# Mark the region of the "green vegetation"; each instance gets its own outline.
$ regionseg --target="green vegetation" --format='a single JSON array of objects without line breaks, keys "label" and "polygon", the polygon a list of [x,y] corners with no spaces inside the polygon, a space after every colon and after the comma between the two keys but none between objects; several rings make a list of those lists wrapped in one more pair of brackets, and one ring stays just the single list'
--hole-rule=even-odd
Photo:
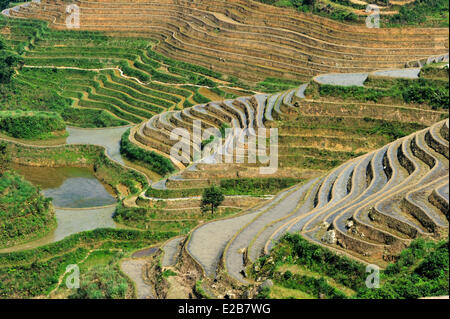
[{"label": "green vegetation", "polygon": [[422,68],[420,72],[420,78],[427,79],[433,79],[445,81],[448,81],[449,77],[449,68],[445,66],[446,62],[442,63],[436,63],[427,65]]},{"label": "green vegetation", "polygon": [[202,281],[201,280],[197,280],[195,285],[194,288],[194,293],[201,299],[210,299],[210,298],[204,289],[203,289],[202,285]]},{"label": "green vegetation", "polygon": [[224,194],[229,195],[249,194],[258,195],[276,194],[281,190],[292,186],[302,181],[295,178],[274,178],[244,178],[228,179],[224,179],[220,181],[220,188]]},{"label": "green vegetation", "polygon": [[119,204],[113,217],[116,222],[134,228],[159,232],[164,231],[168,231],[180,234],[186,234],[198,224],[198,216],[193,215],[191,211],[185,213],[181,210],[171,211],[165,211],[164,208],[129,207],[125,207]]},{"label": "green vegetation", "polygon": [[51,205],[51,200],[43,197],[37,188],[30,183],[26,181],[20,176],[13,172],[5,172],[0,175],[0,247],[11,246],[44,236],[56,226],[56,220]]},{"label": "green vegetation", "polygon": [[178,274],[173,271],[169,269],[168,269],[164,271],[163,270],[162,275],[165,279],[166,278],[173,276],[175,276]]},{"label": "green vegetation", "polygon": [[206,139],[201,141],[201,149],[203,150],[206,146],[214,141],[215,137],[214,135],[210,135],[209,138]]},{"label": "green vegetation", "polygon": [[[17,298],[27,298],[46,295],[56,286],[59,277],[64,274],[67,265],[76,264],[86,258],[91,250],[105,250],[120,249],[125,252],[130,252],[168,239],[178,234],[173,232],[159,232],[107,229],[97,229],[95,230],[72,235],[60,241],[31,250],[0,254],[0,297]],[[103,282],[97,287],[114,287]],[[86,274],[86,279],[95,278],[92,274]],[[97,278],[103,278],[107,281],[109,276],[101,276]]]},{"label": "green vegetation", "polygon": [[303,82],[290,80],[268,77],[270,78],[267,78],[263,81],[259,82],[255,88],[257,90],[268,93],[276,93],[288,90],[300,86]]},{"label": "green vegetation", "polygon": [[186,234],[195,227],[197,226],[200,221],[209,220],[220,217],[224,217],[238,213],[241,209],[227,207],[217,209],[215,215],[204,215],[199,208],[191,207],[183,209],[184,208],[167,209],[165,201],[154,203],[148,207],[125,207],[119,204],[113,217],[116,222],[125,226],[145,230],[149,230],[157,232],[162,231],[169,231],[176,232],[180,234]]},{"label": "green vegetation", "polygon": [[1,177],[3,173],[10,169],[11,159],[11,155],[8,149],[8,145],[6,142],[0,141],[0,177]]},{"label": "green vegetation", "polygon": [[42,86],[35,85],[24,81],[16,76],[9,84],[0,85],[1,110],[12,110],[35,111],[45,111],[62,113],[66,109],[70,107],[71,103],[70,99],[60,96],[50,85],[46,86],[42,85]]},{"label": "green vegetation", "polygon": [[396,125],[396,123],[388,122],[382,122],[384,123],[379,123],[373,126],[371,130],[370,129],[369,134],[376,135],[381,135],[389,137],[391,140],[395,140],[405,136],[408,135],[403,129],[401,126]]},{"label": "green vegetation", "polygon": [[[317,0],[257,0],[260,2],[280,7],[293,8],[300,12],[309,12],[328,17],[335,20],[349,22],[354,22],[358,20],[358,16],[347,8],[340,6],[333,6],[330,2]],[[340,1],[334,1],[337,2],[342,2]]]},{"label": "green vegetation", "polygon": [[[398,10],[398,14],[386,15],[382,15],[380,22],[381,27],[402,27],[406,25],[426,27],[448,27],[448,17],[449,5],[447,0],[417,0],[404,5],[391,5],[388,0],[375,1],[375,3],[388,6],[388,10]],[[260,2],[280,7],[291,8],[295,9],[300,12],[309,12],[339,21],[364,23],[365,17],[361,15],[356,14],[354,10],[364,10],[366,5],[353,3],[348,0],[257,0]],[[368,3],[374,3],[374,1],[368,1]]]},{"label": "green vegetation", "polygon": [[384,299],[413,298],[418,298],[428,296],[440,296],[449,294],[449,261],[448,240],[445,242],[428,242],[422,239],[419,239],[412,242],[410,246],[401,253],[396,263],[389,265],[381,275],[381,279],[382,285],[380,289],[370,289],[364,288],[359,291],[357,297],[362,298],[380,298]]},{"label": "green vegetation", "polygon": [[[73,293],[68,297],[71,299],[123,299],[132,295],[132,290],[127,279],[120,271],[118,264],[119,259],[124,256],[122,254],[117,254],[113,259],[106,263],[101,263],[88,268],[87,270],[81,272],[79,289],[75,289]],[[104,253],[101,250],[100,253]],[[91,254],[89,258],[93,255]]]},{"label": "green vegetation", "polygon": [[[448,295],[449,266],[448,241],[444,242],[425,241],[424,239],[417,239],[398,256],[397,260],[380,273],[380,288],[370,289],[366,287],[365,282],[368,274],[364,265],[345,256],[339,255],[321,246],[310,243],[297,234],[287,234],[274,248],[269,256],[262,257],[254,265],[251,271],[252,276],[274,279],[275,287],[281,287],[305,293],[316,298],[415,298],[430,296]],[[260,293],[259,297],[265,297],[272,296],[271,291],[266,289]]]},{"label": "green vegetation", "polygon": [[183,88],[192,92],[193,92],[193,98],[192,96],[193,101],[197,103],[198,104],[205,104],[209,102],[211,102],[211,100],[204,96],[199,93],[199,88],[186,85],[181,87],[183,87]]},{"label": "green vegetation", "polygon": [[259,0],[259,2],[269,4],[280,7],[287,7],[294,8],[299,11],[308,12],[312,11],[313,7],[315,1],[313,0]]},{"label": "green vegetation", "polygon": [[203,193],[201,201],[201,210],[204,214],[205,213],[210,210],[212,215],[214,215],[214,212],[217,207],[219,207],[225,198],[223,194],[219,188],[212,186],[213,187],[206,188]]},{"label": "green vegetation", "polygon": [[68,125],[79,126],[86,128],[99,128],[119,126],[127,125],[128,122],[114,117],[109,113],[103,110],[93,109],[89,109],[67,108],[61,112],[61,116]]},{"label": "green vegetation", "polygon": [[121,153],[126,157],[131,160],[140,163],[151,170],[163,176],[167,174],[175,171],[175,167],[169,159],[152,151],[145,150],[141,148],[136,146],[130,142],[129,137],[130,133],[130,129],[123,134],[121,139],[120,148]]},{"label": "green vegetation", "polygon": [[23,65],[23,60],[18,55],[11,51],[6,42],[0,34],[0,85],[6,84],[10,83],[12,77],[14,73],[14,69],[18,66]]},{"label": "green vegetation", "polygon": [[0,130],[15,138],[34,139],[44,139],[53,136],[57,131],[61,131],[65,129],[65,124],[61,116],[57,113],[41,112],[8,111],[0,111]]},{"label": "green vegetation", "polygon": [[214,87],[209,89],[210,91],[216,94],[224,99],[234,99],[238,97],[238,96],[232,93],[226,92],[220,88]]},{"label": "green vegetation", "polygon": [[[274,178],[247,178],[225,179],[220,180],[216,185],[224,195],[244,195],[259,196],[275,194],[284,189],[292,186],[302,181],[302,180],[294,178]],[[203,188],[177,189],[160,190],[151,188],[149,188],[145,194],[150,197],[165,199],[170,198],[179,198],[186,197],[201,196],[204,190]]]},{"label": "green vegetation", "polygon": [[0,0],[0,11],[8,7],[9,3],[14,1],[8,0]]},{"label": "green vegetation", "polygon": [[[280,124],[280,128],[287,129],[294,128],[319,130],[326,129],[346,132],[365,137],[369,135],[372,135],[380,131],[378,128],[389,127],[395,128],[395,132],[384,131],[382,135],[387,135],[388,139],[380,145],[387,144],[403,134],[407,135],[424,128],[426,126],[416,123],[409,123],[393,121],[388,121],[370,118],[366,117],[362,118],[348,118],[338,117],[308,116],[298,118],[294,121],[286,121]],[[403,133],[398,134],[399,130]]]},{"label": "green vegetation", "polygon": [[410,103],[427,104],[431,105],[432,109],[448,109],[449,93],[449,83],[447,82],[443,85],[437,85],[436,80],[434,83],[430,83],[430,81],[419,79],[419,81],[414,85],[409,86],[402,92],[402,96],[405,102]]},{"label": "green vegetation", "polygon": [[231,127],[230,125],[224,122],[221,122],[220,125],[219,130],[220,132],[222,137],[225,137],[226,136],[225,132],[226,134],[226,129],[230,129]]},{"label": "green vegetation", "polygon": [[[217,72],[211,70],[204,67],[184,62],[175,60],[158,53],[154,51],[148,50],[147,52],[148,56],[152,58],[156,61],[163,63],[170,66],[174,68],[183,69],[189,71],[206,76],[218,79],[222,79],[223,75]],[[192,84],[198,84],[197,82]],[[200,85],[205,85],[204,83]]]},{"label": "green vegetation", "polygon": [[[96,127],[119,126],[130,123],[138,123],[170,108],[182,108],[197,103],[210,102],[193,85],[205,85],[214,89],[217,94],[228,97],[233,96],[217,88],[216,80],[222,79],[222,75],[206,68],[168,58],[152,50],[157,41],[145,39],[108,37],[99,32],[82,31],[81,32],[50,30],[45,22],[33,20],[10,19],[0,16],[0,28],[9,28],[8,39],[1,42],[9,50],[1,50],[1,57],[7,53],[8,59],[0,59],[5,61],[5,76],[9,80],[0,86],[0,110],[46,111],[59,113],[67,124],[83,127]],[[21,63],[27,64],[18,73],[10,77]],[[132,77],[139,80],[122,77],[117,67],[127,76]],[[182,83],[183,87],[170,85]]]}]

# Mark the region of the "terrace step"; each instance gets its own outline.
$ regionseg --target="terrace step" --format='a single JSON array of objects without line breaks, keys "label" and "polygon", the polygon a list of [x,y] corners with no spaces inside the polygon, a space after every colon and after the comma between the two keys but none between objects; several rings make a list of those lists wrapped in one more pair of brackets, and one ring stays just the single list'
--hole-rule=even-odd
[{"label": "terrace step", "polygon": [[[286,196],[285,196],[283,200],[276,203],[272,206],[262,212],[251,221],[250,225],[244,225],[237,235],[227,244],[227,247],[224,252],[225,265],[229,275],[242,283],[246,283],[244,277],[241,273],[244,269],[246,262],[247,247],[248,247],[254,237],[268,224],[278,219],[285,217],[291,213],[296,207],[306,191],[307,191],[307,187],[297,187]],[[246,253],[242,253],[244,249]]]},{"label": "terrace step", "polygon": [[179,257],[182,248],[182,244],[185,239],[185,237],[177,237],[175,238],[170,240],[165,243],[161,248],[164,252],[163,258],[160,264],[164,267],[175,266]]}]

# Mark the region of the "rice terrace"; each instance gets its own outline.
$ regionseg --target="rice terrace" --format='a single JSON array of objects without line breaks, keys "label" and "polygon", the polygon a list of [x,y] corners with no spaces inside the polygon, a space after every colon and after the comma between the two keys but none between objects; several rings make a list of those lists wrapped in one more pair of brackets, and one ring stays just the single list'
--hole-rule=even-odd
[{"label": "rice terrace", "polygon": [[449,292],[449,1],[443,0],[37,0],[20,2],[0,0],[0,299],[397,299],[448,298]]}]

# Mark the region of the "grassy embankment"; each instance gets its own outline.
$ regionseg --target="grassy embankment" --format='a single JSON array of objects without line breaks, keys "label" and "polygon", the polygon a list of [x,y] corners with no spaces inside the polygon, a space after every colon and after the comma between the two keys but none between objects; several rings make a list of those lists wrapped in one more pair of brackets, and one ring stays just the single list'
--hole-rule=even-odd
[{"label": "grassy embankment", "polygon": [[434,242],[419,238],[412,242],[410,246],[399,255],[396,261],[380,272],[380,288],[367,288],[366,283],[369,274],[366,270],[366,266],[345,256],[339,255],[323,247],[310,243],[297,234],[291,234],[285,236],[274,248],[270,255],[261,258],[253,266],[251,273],[254,278],[258,277],[269,278],[274,281],[274,286],[270,289],[264,289],[258,297],[283,298],[324,298],[331,299],[336,298],[391,299],[416,298],[430,296],[449,295],[449,266],[448,241]]},{"label": "grassy embankment", "polygon": [[[0,254],[0,297],[17,298],[27,298],[47,295],[57,286],[59,279],[64,277],[67,265],[80,263],[80,267],[84,267],[91,261],[97,254],[103,254],[95,251],[107,251],[107,255],[115,255],[121,251],[125,256],[129,256],[131,252],[143,247],[147,247],[177,235],[177,232],[157,232],[128,230],[99,229],[72,235],[58,242],[43,246],[35,249],[11,253]],[[92,298],[97,298],[102,296],[106,298],[121,298],[130,295],[131,285],[117,269],[117,260],[123,255],[118,255],[117,258],[111,258],[110,262],[105,260],[94,262],[99,267],[86,267],[90,270],[81,274],[81,288],[78,292],[70,291],[73,297]],[[111,277],[118,281],[111,283]]]},{"label": "grassy embankment", "polygon": [[40,148],[25,146],[7,142],[8,147],[8,151],[11,155],[12,161],[18,164],[47,167],[85,167],[93,169],[94,175],[101,181],[113,188],[118,196],[125,196],[138,193],[147,186],[147,182],[144,176],[134,171],[126,169],[111,160],[106,156],[103,148],[98,146],[88,145],[72,145],[56,147],[40,147]]}]

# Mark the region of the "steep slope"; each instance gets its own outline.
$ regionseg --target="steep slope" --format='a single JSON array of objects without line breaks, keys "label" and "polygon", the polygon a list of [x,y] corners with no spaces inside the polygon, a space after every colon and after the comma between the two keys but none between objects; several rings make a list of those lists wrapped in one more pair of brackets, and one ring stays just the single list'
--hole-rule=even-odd
[{"label": "steep slope", "polygon": [[[161,41],[156,50],[173,58],[198,64],[208,68],[237,76],[241,79],[261,80],[267,77],[277,77],[285,79],[305,80],[317,74],[329,72],[365,72],[377,69],[401,66],[410,60],[443,53],[448,50],[448,29],[371,29],[359,26],[351,26],[317,16],[299,13],[291,10],[273,7],[247,0],[219,1],[178,1],[172,0],[156,1],[140,0],[134,2],[132,7],[129,3],[106,1],[74,1],[80,8],[80,29],[85,30],[98,30],[122,35],[146,37],[155,37]],[[4,11],[5,15],[21,18],[36,18],[48,20],[53,28],[66,29],[65,3],[58,0],[42,0],[41,2],[28,4]]]}]

